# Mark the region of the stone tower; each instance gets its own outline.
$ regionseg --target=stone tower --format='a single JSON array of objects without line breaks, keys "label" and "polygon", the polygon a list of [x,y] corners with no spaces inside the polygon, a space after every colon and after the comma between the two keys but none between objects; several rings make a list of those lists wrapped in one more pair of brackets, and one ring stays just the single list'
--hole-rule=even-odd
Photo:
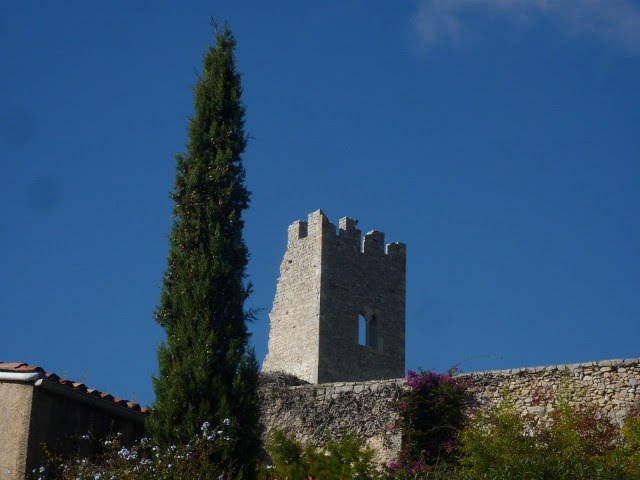
[{"label": "stone tower", "polygon": [[384,244],[384,233],[376,231],[369,232],[362,238],[356,220],[346,217],[340,220],[338,232],[320,209],[308,215],[308,222],[296,221],[289,227],[287,249],[281,265],[277,289],[270,317],[270,331],[267,357],[263,364],[263,371],[284,371],[312,383],[355,381],[405,377],[405,302],[406,246],[401,243]]}]

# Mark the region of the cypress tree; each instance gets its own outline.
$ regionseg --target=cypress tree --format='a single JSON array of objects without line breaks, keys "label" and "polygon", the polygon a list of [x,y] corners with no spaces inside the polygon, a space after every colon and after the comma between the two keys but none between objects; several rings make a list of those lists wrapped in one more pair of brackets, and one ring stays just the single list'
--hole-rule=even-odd
[{"label": "cypress tree", "polygon": [[248,206],[250,194],[244,185],[245,175],[242,157],[246,144],[240,75],[236,70],[234,56],[235,40],[226,23],[221,33],[215,27],[215,42],[204,55],[202,72],[194,89],[194,114],[190,120],[186,153],[177,155],[175,186],[171,197],[175,203],[169,243],[168,266],[164,276],[160,301],[155,313],[156,321],[166,330],[166,339],[158,348],[159,374],[153,380],[156,398],[147,422],[148,431],[162,444],[191,441],[206,421],[213,426],[223,425],[226,438],[218,458],[211,460],[240,469],[242,478],[254,477],[258,443],[257,365],[252,348],[248,347],[249,334],[246,327],[251,315],[243,305],[251,290],[251,284],[245,281],[248,252],[242,236],[243,226],[242,213]]}]

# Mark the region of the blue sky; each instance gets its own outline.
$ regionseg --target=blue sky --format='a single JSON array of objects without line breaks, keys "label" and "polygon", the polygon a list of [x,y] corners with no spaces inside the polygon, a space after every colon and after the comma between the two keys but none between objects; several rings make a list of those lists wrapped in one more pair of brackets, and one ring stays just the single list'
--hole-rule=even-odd
[{"label": "blue sky", "polygon": [[266,355],[269,315],[289,223],[321,207],[335,223],[342,215],[357,218],[363,231],[378,229],[408,245],[407,302],[407,367],[444,370],[456,364],[469,371],[640,356],[640,3],[623,0],[556,1],[472,0],[385,2],[157,2],[140,0],[123,2],[3,2],[0,8],[0,135],[2,221],[0,225],[0,361],[24,361],[148,405],[153,399],[151,376],[156,370],[156,349],[164,334],[152,318],[166,261],[175,154],[184,151],[187,119],[192,111],[192,90],[203,53],[212,39],[209,16],[229,21],[238,42],[237,63],[242,73],[250,143],[245,155],[248,188],[253,192],[244,235],[252,256],[248,272],[256,290],[248,305],[261,310],[251,329],[258,360]]}]

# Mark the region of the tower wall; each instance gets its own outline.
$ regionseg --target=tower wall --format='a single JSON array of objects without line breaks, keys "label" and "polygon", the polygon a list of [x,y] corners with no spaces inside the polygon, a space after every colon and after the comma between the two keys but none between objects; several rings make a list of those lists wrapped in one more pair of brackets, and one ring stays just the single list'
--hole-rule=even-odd
[{"label": "tower wall", "polygon": [[[290,226],[287,248],[281,267],[276,294],[270,318],[271,325],[268,352],[262,371],[284,371],[312,383],[393,378],[404,376],[406,250],[404,244],[394,243],[385,246],[383,232],[372,231],[362,238],[355,219],[341,218],[338,230],[319,209],[308,216],[308,222],[297,221]],[[365,344],[358,344],[359,314],[366,318],[368,337]]]},{"label": "tower wall", "polygon": [[297,221],[289,226],[288,233],[287,249],[281,264],[276,293],[270,317],[270,330],[267,356],[263,364],[263,371],[284,371],[312,383],[318,383],[319,329],[322,227],[326,217],[318,211],[309,215],[307,222]]},{"label": "tower wall", "polygon": [[[376,231],[369,232],[363,237],[356,227],[357,221],[344,217],[340,220],[338,235],[326,236],[322,245],[322,273],[321,277],[319,382],[356,381],[404,377],[405,371],[405,299],[406,252],[404,244],[395,243],[384,246],[384,233]],[[358,344],[360,315],[366,319],[367,339],[364,345]]]}]

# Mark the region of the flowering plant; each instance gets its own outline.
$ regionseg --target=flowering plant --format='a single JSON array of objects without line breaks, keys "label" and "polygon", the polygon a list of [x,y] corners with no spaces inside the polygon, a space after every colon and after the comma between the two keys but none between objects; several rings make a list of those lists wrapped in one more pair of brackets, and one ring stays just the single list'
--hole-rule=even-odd
[{"label": "flowering plant", "polygon": [[464,376],[455,376],[455,370],[443,374],[427,371],[409,371],[405,385],[407,390],[397,405],[402,424],[403,434],[403,449],[400,454],[398,461],[387,464],[387,468],[391,473],[415,475],[422,473],[432,465],[451,462],[456,459],[459,433],[464,427],[467,419],[465,411],[468,403],[469,379]]},{"label": "flowering plant", "polygon": [[223,448],[225,443],[232,441],[229,430],[230,422],[225,420],[222,425],[213,428],[208,421],[202,425],[199,433],[187,444],[160,446],[149,438],[143,438],[132,445],[125,445],[119,434],[100,441],[94,440],[90,434],[82,435],[80,440],[89,442],[96,441],[102,453],[90,458],[65,459],[49,453],[47,465],[34,469],[31,476],[35,480],[49,480],[53,479],[68,480],[168,480],[186,479],[195,480],[234,478],[234,472],[211,460],[220,456],[215,453]]}]

